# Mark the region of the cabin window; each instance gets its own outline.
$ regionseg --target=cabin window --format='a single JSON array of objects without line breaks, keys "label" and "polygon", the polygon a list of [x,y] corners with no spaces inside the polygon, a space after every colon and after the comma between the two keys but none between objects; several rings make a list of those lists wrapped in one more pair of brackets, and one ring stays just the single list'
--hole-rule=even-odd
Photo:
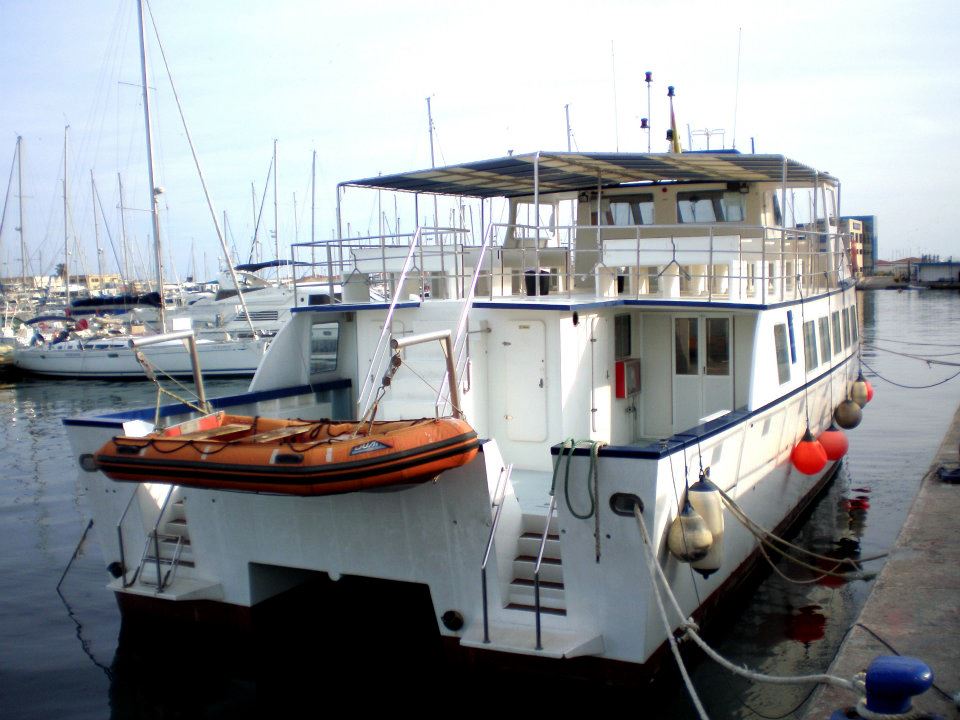
[{"label": "cabin window", "polygon": [[774,326],[774,334],[779,383],[782,385],[790,380],[790,364],[786,324],[781,323]]},{"label": "cabin window", "polygon": [[816,331],[814,321],[810,320],[803,324],[805,367],[805,371],[810,371],[816,368],[818,364],[818,358],[816,342]]},{"label": "cabin window", "polygon": [[698,318],[675,318],[675,339],[676,375],[698,375]]},{"label": "cabin window", "polygon": [[746,265],[747,275],[747,294],[752,296],[755,292],[756,268],[756,263],[751,262]]},{"label": "cabin window", "polygon": [[311,329],[310,375],[335,371],[337,368],[337,364],[339,333],[339,324],[335,322],[314,322]]},{"label": "cabin window", "polygon": [[833,346],[834,354],[839,353],[842,349],[839,310],[832,313]]},{"label": "cabin window", "polygon": [[821,349],[821,362],[826,363],[830,361],[832,354],[830,335],[830,322],[828,317],[822,317],[818,321]]},{"label": "cabin window", "polygon": [[644,194],[640,195],[620,196],[612,197],[609,201],[609,207],[605,215],[605,225],[621,226],[650,225],[654,223],[654,206],[652,194]]},{"label": "cabin window", "polygon": [[745,195],[739,192],[733,192],[716,190],[677,193],[677,200],[678,218],[680,223],[741,222],[745,220]]},{"label": "cabin window", "polygon": [[615,315],[614,322],[614,335],[615,349],[614,353],[617,360],[631,356],[631,317],[627,314]]},{"label": "cabin window", "polygon": [[852,339],[855,343],[859,337],[858,318],[856,306],[854,305],[849,308],[850,316],[850,322],[852,337]]},{"label": "cabin window", "polygon": [[848,309],[843,309],[841,313],[842,317],[842,324],[844,348],[849,348],[851,340],[850,327],[850,321]]},{"label": "cabin window", "polygon": [[729,330],[730,322],[728,318],[707,318],[705,323],[706,339],[706,375],[725,376],[730,374],[730,334]]}]

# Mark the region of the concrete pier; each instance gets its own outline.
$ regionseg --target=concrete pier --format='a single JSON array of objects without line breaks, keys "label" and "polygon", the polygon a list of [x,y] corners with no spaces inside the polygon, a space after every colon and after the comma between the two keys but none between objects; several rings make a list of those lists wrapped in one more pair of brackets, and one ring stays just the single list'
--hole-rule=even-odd
[{"label": "concrete pier", "polygon": [[[960,484],[943,483],[935,473],[941,465],[957,467],[960,442],[960,412],[959,408],[932,464],[925,475],[907,518],[887,561],[856,623],[842,645],[829,671],[833,675],[848,678],[865,669],[876,656],[899,654],[920,658],[933,669],[935,685],[950,694],[960,691],[960,506]],[[824,687],[815,694],[803,716],[807,720],[827,719],[833,710],[854,704],[853,696],[845,691]],[[914,700],[914,708],[949,718],[958,717],[956,706],[934,687]]]}]

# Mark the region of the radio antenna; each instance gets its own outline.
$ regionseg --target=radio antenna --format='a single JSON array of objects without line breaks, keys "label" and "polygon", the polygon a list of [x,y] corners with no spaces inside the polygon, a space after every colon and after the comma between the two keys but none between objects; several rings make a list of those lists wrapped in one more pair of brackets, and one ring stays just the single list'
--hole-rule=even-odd
[{"label": "radio antenna", "polygon": [[737,119],[739,92],[740,70],[741,50],[742,30],[742,26],[738,28],[738,40],[737,61],[734,110],[732,148],[736,150],[736,141]]}]

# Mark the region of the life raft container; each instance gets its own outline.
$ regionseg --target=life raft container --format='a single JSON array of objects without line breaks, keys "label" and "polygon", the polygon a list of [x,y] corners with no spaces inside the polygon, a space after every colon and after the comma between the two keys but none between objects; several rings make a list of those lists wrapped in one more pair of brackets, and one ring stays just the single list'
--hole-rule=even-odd
[{"label": "life raft container", "polygon": [[90,458],[81,458],[81,464],[100,470],[115,481],[163,483],[198,488],[306,496],[337,494],[424,482],[436,478],[441,472],[466,464],[474,458],[480,445],[475,431],[463,420],[450,417],[368,423],[277,419],[216,413],[141,437],[118,436],[107,442]]}]

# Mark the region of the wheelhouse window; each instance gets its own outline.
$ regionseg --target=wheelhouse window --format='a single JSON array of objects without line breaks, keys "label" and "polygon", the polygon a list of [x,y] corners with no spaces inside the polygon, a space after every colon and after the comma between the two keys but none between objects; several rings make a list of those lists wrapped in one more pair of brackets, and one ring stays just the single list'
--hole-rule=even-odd
[{"label": "wheelhouse window", "polygon": [[314,322],[311,329],[311,337],[310,370],[311,375],[321,373],[336,371],[337,365],[339,330],[339,324],[335,322]]},{"label": "wheelhouse window", "polygon": [[774,326],[774,334],[776,357],[777,362],[779,383],[782,385],[790,380],[790,362],[786,324],[781,323]]},{"label": "wheelhouse window", "polygon": [[677,193],[677,215],[680,223],[744,222],[745,216],[745,195],[739,192],[715,190],[684,192]]},{"label": "wheelhouse window", "polygon": [[810,371],[816,368],[819,363],[818,358],[815,322],[811,320],[803,323],[805,366],[805,371]]},{"label": "wheelhouse window", "polygon": [[675,318],[675,340],[676,374],[681,375],[699,375],[698,360],[698,318]]},{"label": "wheelhouse window", "polygon": [[818,321],[821,349],[821,363],[828,363],[832,356],[832,352],[830,336],[830,322],[828,317],[822,317]]},{"label": "wheelhouse window", "polygon": [[641,195],[616,196],[609,198],[609,206],[604,219],[604,225],[621,226],[650,225],[654,223],[654,203],[652,194],[639,194]]}]

